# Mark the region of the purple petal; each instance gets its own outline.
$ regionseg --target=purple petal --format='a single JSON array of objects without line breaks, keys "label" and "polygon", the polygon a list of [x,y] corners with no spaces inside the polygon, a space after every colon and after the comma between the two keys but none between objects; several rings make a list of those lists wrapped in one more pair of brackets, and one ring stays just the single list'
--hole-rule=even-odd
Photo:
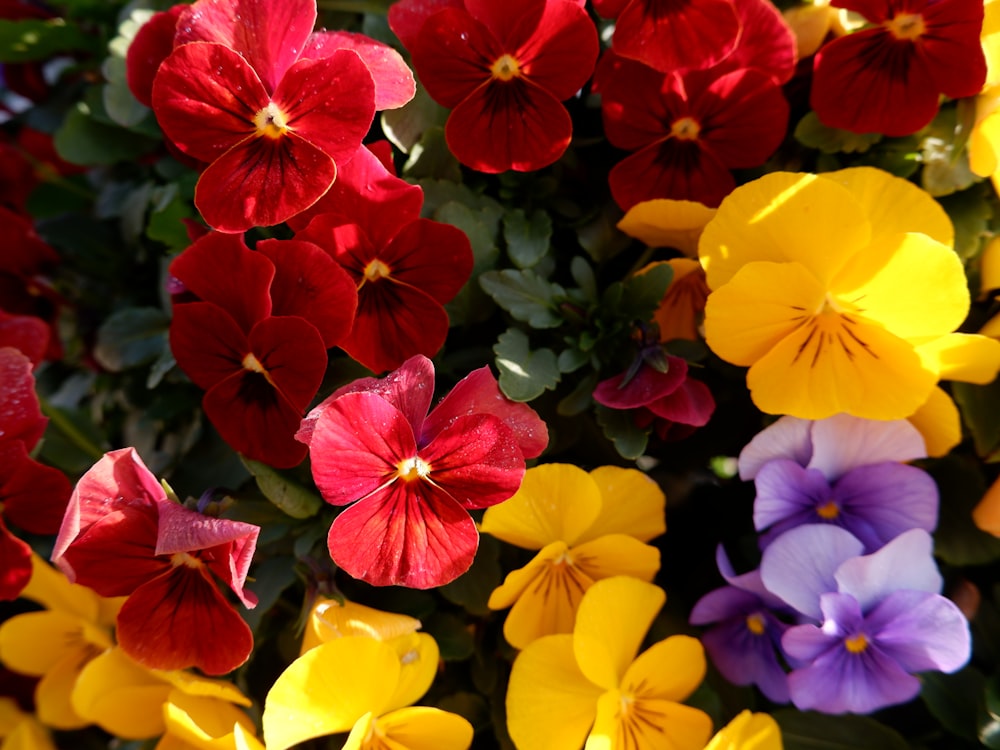
[{"label": "purple petal", "polygon": [[869,713],[883,707],[909,701],[920,692],[920,682],[901,668],[894,660],[871,645],[860,653],[851,653],[841,644],[816,658],[807,668],[795,670],[788,677],[791,700],[799,710],[813,709],[833,714],[846,713]]},{"label": "purple petal", "polygon": [[811,421],[785,415],[756,435],[744,448],[739,457],[738,463],[740,476],[745,482],[754,479],[762,466],[769,461],[782,458],[793,460],[802,465],[807,465],[812,455],[812,444],[810,435]]},{"label": "purple petal", "polygon": [[785,652],[792,658],[804,664],[808,664],[839,645],[843,638],[842,633],[828,634],[820,627],[811,623],[789,627],[783,635],[781,645]]},{"label": "purple petal", "polygon": [[863,611],[867,612],[893,591],[910,590],[940,593],[943,581],[932,556],[932,540],[929,534],[921,529],[913,529],[901,534],[874,553],[845,560],[835,571],[836,590],[850,594],[857,599]]},{"label": "purple petal", "polygon": [[927,473],[916,467],[893,462],[858,467],[845,474],[834,484],[833,495],[841,508],[841,524],[864,542],[868,551],[875,551],[905,531],[916,528],[931,532],[937,526],[939,499],[938,486]]},{"label": "purple petal", "polygon": [[909,672],[936,670],[951,673],[965,665],[971,654],[971,639],[968,621],[955,604],[941,595],[914,591],[898,591],[890,595],[871,612],[866,621],[866,627],[879,647]]},{"label": "purple petal", "polygon": [[860,632],[864,627],[864,619],[860,605],[854,597],[849,595],[835,592],[831,592],[822,595],[820,602],[821,609],[823,613],[823,632],[828,635],[846,637],[854,633]]},{"label": "purple petal", "polygon": [[844,562],[861,554],[863,550],[863,544],[846,530],[828,525],[809,524],[789,530],[776,539],[764,550],[760,568],[762,580],[767,589],[798,611],[817,621],[821,619],[820,596],[824,593],[836,591],[838,587],[834,574]]},{"label": "purple petal", "polygon": [[736,685],[756,684],[770,700],[780,703],[788,703],[789,695],[786,675],[779,660],[777,645],[785,625],[769,614],[751,612],[750,615],[757,614],[765,630],[761,633],[754,633],[747,625],[747,614],[731,619],[704,633],[701,638],[703,645],[720,673],[730,682]]},{"label": "purple petal", "polygon": [[760,532],[779,522],[795,519],[796,525],[821,522],[825,520],[817,515],[817,509],[832,498],[831,489],[825,477],[818,471],[804,468],[792,460],[780,459],[768,462],[761,467],[754,481],[757,491],[753,513],[755,528]]},{"label": "purple petal", "polygon": [[712,591],[701,597],[691,610],[689,622],[694,625],[704,625],[720,621],[737,616],[741,617],[762,605],[759,597],[751,593],[730,586],[726,586]]},{"label": "purple petal", "polygon": [[829,479],[833,480],[859,466],[890,461],[901,462],[926,457],[927,453],[923,438],[917,429],[907,420],[883,421],[864,419],[843,414],[814,422],[812,429],[813,452],[809,467],[819,469]]},{"label": "purple petal", "polygon": [[754,594],[769,608],[775,610],[784,610],[788,608],[785,602],[770,592],[762,582],[759,568],[737,576],[725,552],[724,548],[721,544],[717,546],[716,561],[720,573],[729,585],[747,592]]}]

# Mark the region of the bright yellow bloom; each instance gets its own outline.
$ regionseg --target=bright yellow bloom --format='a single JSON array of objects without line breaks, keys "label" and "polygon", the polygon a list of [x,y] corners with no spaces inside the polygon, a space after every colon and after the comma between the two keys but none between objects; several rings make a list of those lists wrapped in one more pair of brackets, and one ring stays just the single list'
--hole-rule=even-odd
[{"label": "bright yellow bloom", "polygon": [[513,545],[540,551],[527,566],[509,573],[502,585],[492,592],[488,604],[491,609],[512,608],[504,624],[504,634],[509,643],[520,650],[540,636],[572,632],[578,604],[595,580],[618,575],[628,575],[650,581],[659,569],[659,551],[645,542],[665,532],[664,509],[665,497],[656,483],[640,471],[611,466],[601,467],[589,473],[569,464],[545,464],[528,469],[518,492],[504,503],[490,507],[484,514],[481,530]]},{"label": "bright yellow bloom", "polygon": [[641,202],[632,207],[619,222],[617,226],[622,232],[638,239],[650,247],[672,247],[693,258],[697,256],[698,240],[705,226],[717,211],[698,202],[668,199],[656,199]]},{"label": "bright yellow bloom", "polygon": [[996,0],[987,0],[984,5],[984,18],[981,38],[987,65],[987,77],[982,91],[976,99],[976,118],[968,142],[969,165],[972,171],[979,176],[992,178],[995,188],[1000,190],[1000,3]]},{"label": "bright yellow bloom", "polygon": [[297,659],[278,677],[267,696],[263,716],[264,739],[268,750],[283,750],[306,740],[330,734],[351,731],[344,750],[464,750],[472,743],[473,727],[462,717],[431,707],[405,707],[421,697],[431,684],[438,664],[436,643],[432,654],[414,650],[401,654],[389,643],[366,636],[346,636],[328,641],[308,651]]},{"label": "bright yellow bloom", "polygon": [[663,640],[636,656],[645,635],[666,596],[653,584],[622,576],[595,582],[582,599],[572,635],[548,635],[529,644],[517,657],[512,668],[506,702],[509,733],[518,750],[577,750],[585,743],[586,750],[702,750],[711,735],[712,721],[704,712],[681,703],[700,685],[707,666],[700,641],[680,634]]},{"label": "bright yellow bloom", "polygon": [[64,574],[34,555],[32,561],[32,576],[21,596],[45,606],[47,610],[16,615],[0,625],[0,661],[12,670],[24,674],[41,677],[35,692],[36,709],[40,720],[47,725],[59,729],[77,729],[91,722],[77,713],[72,704],[71,695],[81,672],[90,661],[113,645],[112,630],[115,617],[124,599],[104,599],[86,587],[70,583]]},{"label": "bright yellow bloom", "polygon": [[307,621],[300,653],[304,653],[314,647],[333,639],[348,636],[366,636],[384,640],[390,640],[415,633],[421,626],[421,621],[406,615],[382,611],[346,600],[342,602],[332,598],[318,597],[312,605]]},{"label": "bright yellow bloom", "polygon": [[711,293],[705,311],[706,342],[722,359],[748,368],[747,381],[755,404],[764,412],[818,420],[842,412],[865,418],[886,420],[909,417],[929,400],[940,377],[989,383],[1000,368],[1000,344],[978,336],[951,333],[965,320],[970,302],[963,265],[951,248],[954,233],[944,210],[928,195],[910,183],[873,168],[855,168],[821,175],[773,173],[734,190],[724,201],[701,237],[700,252]]},{"label": "bright yellow bloom", "polygon": [[32,715],[22,711],[13,699],[6,697],[0,697],[0,750],[57,750],[47,728]]},{"label": "bright yellow bloom", "polygon": [[705,750],[782,750],[783,746],[779,727],[776,721],[770,715],[763,713],[752,713],[745,709],[715,735]]}]

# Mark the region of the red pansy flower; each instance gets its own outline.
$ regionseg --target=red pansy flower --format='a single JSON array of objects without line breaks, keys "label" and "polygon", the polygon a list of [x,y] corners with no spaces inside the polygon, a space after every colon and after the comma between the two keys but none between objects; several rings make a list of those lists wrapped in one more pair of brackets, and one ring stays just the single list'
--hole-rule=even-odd
[{"label": "red pansy flower", "polygon": [[349,332],[357,303],[353,280],[321,249],[307,242],[270,240],[262,242],[258,251],[251,251],[237,235],[209,234],[198,240],[171,263],[170,272],[186,290],[177,297],[170,332],[171,347],[179,366],[206,392],[203,401],[204,412],[228,444],[246,456],[280,467],[296,466],[305,456],[306,449],[293,438],[305,411],[320,386],[327,364],[327,350]]},{"label": "red pansy flower", "polygon": [[461,163],[484,172],[533,171],[553,163],[563,154],[571,139],[572,121],[561,102],[573,96],[591,75],[598,50],[597,32],[581,3],[570,0],[517,0],[501,3],[484,0],[467,0],[459,7],[424,4],[416,0],[405,0],[390,7],[389,24],[409,48],[420,79],[432,99],[452,110],[444,129],[449,147]]},{"label": "red pansy flower", "polygon": [[769,75],[753,69],[722,70],[714,69],[660,73],[644,65],[614,56],[602,62],[602,111],[607,137],[614,146],[636,152],[613,167],[608,179],[614,199],[624,211],[644,200],[664,198],[698,201],[714,208],[736,185],[730,169],[758,167],[778,148],[785,134],[789,107],[779,87]]},{"label": "red pansy flower", "polygon": [[881,133],[888,136],[904,136],[915,132],[930,123],[938,111],[940,94],[955,98],[977,95],[985,82],[986,64],[980,40],[984,11],[983,0],[838,0],[831,5],[859,13],[874,25],[826,43],[815,55],[810,104],[825,125],[861,133]]},{"label": "red pansy flower", "polygon": [[469,569],[478,546],[478,531],[467,510],[490,506],[509,498],[520,485],[525,469],[525,459],[539,455],[547,443],[546,426],[530,407],[507,400],[487,367],[467,375],[428,415],[434,388],[434,369],[429,359],[416,355],[383,379],[365,378],[341,388],[308,415],[298,436],[309,445],[314,480],[325,500],[333,505],[351,505],[337,516],[327,537],[331,558],[349,574],[374,585],[401,585],[425,589],[445,584]]},{"label": "red pansy flower", "polygon": [[50,331],[46,323],[39,318],[28,315],[15,315],[9,314],[0,309],[0,348],[11,347],[20,351],[29,358],[33,365],[39,364],[45,357],[49,342]]},{"label": "red pansy flower", "polygon": [[321,57],[311,57],[307,50],[317,12],[313,0],[233,0],[213,3],[203,0],[190,7],[179,19],[175,49],[159,67],[153,85],[152,107],[166,136],[185,154],[208,164],[196,186],[195,203],[207,223],[223,232],[241,232],[253,226],[270,226],[284,221],[313,204],[335,181],[338,165],[351,159],[369,128],[375,112],[375,83],[368,67],[356,51],[338,47]]},{"label": "red pansy flower", "polygon": [[191,6],[185,4],[176,4],[166,11],[156,12],[138,30],[129,45],[126,55],[126,81],[131,92],[139,102],[148,107],[152,107],[152,93],[153,83],[160,64],[173,52],[177,21],[180,15]]},{"label": "red pansy flower", "polygon": [[715,408],[715,401],[706,385],[689,377],[687,362],[682,358],[661,354],[651,362],[642,356],[635,369],[602,381],[596,387],[593,395],[598,404],[615,409],[633,410],[636,425],[644,429],[652,425],[660,438],[676,440],[687,436],[697,428],[707,423]]},{"label": "red pansy flower", "polygon": [[390,174],[373,154],[363,147],[342,172],[339,180],[317,206],[330,207],[335,212],[318,214],[295,236],[324,248],[353,278],[358,294],[358,311],[350,334],[338,343],[351,357],[376,373],[394,368],[415,354],[434,356],[445,342],[450,322],[443,306],[458,293],[472,273],[473,256],[468,237],[458,228],[420,217],[423,191]]},{"label": "red pansy flower", "polygon": [[25,204],[29,195],[38,182],[34,169],[21,150],[12,144],[0,141],[0,206],[7,208],[20,213],[25,213]]},{"label": "red pansy flower", "polygon": [[617,19],[612,42],[615,54],[635,60],[662,72],[684,69],[698,69],[710,67],[725,59],[734,49],[741,35],[741,24],[733,0],[594,0],[594,10],[603,17]]},{"label": "red pansy flower", "polygon": [[83,476],[72,494],[51,559],[72,581],[87,586],[103,596],[129,596],[118,615],[116,633],[119,645],[131,658],[150,668],[170,670],[196,667],[208,674],[224,674],[245,663],[252,649],[252,635],[248,626],[217,588],[215,578],[221,579],[248,608],[256,605],[256,597],[243,589],[260,528],[250,524],[205,516],[168,499],[165,492],[132,447],[108,453]]}]

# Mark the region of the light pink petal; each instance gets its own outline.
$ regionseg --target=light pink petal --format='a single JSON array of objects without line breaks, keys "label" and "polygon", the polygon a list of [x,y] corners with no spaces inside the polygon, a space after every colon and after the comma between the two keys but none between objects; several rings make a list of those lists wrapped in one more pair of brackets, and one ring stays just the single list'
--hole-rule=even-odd
[{"label": "light pink petal", "polygon": [[790,459],[804,466],[808,465],[813,453],[811,437],[813,422],[795,417],[783,416],[756,435],[741,452],[739,458],[739,472],[741,480],[748,481],[754,479],[762,466],[769,461],[777,459]]},{"label": "light pink petal", "polygon": [[863,419],[840,413],[832,417],[814,422],[811,429],[812,457],[807,466],[821,471],[828,480],[835,480],[856,467],[892,461],[904,462],[927,457],[927,452],[922,434],[907,420],[881,421]]}]

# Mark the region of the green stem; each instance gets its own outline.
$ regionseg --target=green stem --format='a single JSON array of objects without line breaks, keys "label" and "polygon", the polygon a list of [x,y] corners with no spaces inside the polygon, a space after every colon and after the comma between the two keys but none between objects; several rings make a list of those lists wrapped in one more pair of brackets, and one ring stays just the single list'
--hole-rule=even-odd
[{"label": "green stem", "polygon": [[101,459],[105,452],[80,431],[68,418],[63,411],[51,405],[46,399],[39,397],[40,404],[42,412],[71,443],[83,452],[95,460]]}]

